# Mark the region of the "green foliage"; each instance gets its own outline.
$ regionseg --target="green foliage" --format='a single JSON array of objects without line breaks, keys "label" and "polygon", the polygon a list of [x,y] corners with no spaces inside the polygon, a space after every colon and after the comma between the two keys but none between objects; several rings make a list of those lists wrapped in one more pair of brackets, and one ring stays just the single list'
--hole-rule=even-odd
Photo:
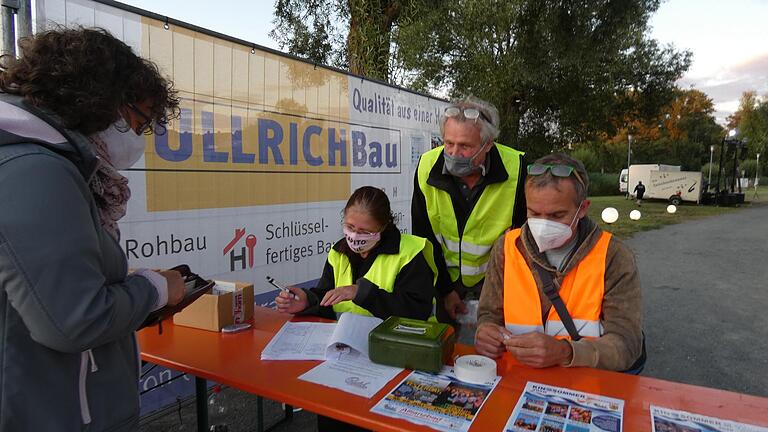
[{"label": "green foliage", "polygon": [[738,131],[738,137],[747,141],[748,154],[750,158],[756,158],[757,153],[761,154],[760,162],[761,170],[765,170],[768,166],[765,162],[766,156],[766,150],[768,150],[768,100],[759,101],[755,91],[748,91],[743,94],[741,99],[739,108],[732,118]]},{"label": "green foliage", "polygon": [[743,177],[754,179],[757,172],[757,161],[754,159],[750,159],[739,162],[739,171],[740,175],[743,171]]},{"label": "green foliage", "polygon": [[608,138],[587,141],[574,145],[574,149],[588,148],[596,154],[599,161],[601,172],[617,172],[626,167],[629,135],[633,136],[631,163],[660,163],[674,165],[681,165],[684,170],[699,170],[701,166],[709,162],[710,146],[715,145],[715,161],[719,155],[719,147],[723,134],[722,128],[715,122],[713,101],[698,89],[675,90],[675,99],[661,110],[655,119],[647,121],[636,120],[624,127],[616,134]]},{"label": "green foliage", "polygon": [[589,175],[590,182],[589,187],[588,196],[598,196],[621,195],[619,191],[619,174],[604,174],[597,172],[590,172]]},{"label": "green foliage", "polygon": [[647,38],[649,17],[658,9],[658,0],[635,0],[619,2],[604,0],[590,2],[523,0],[459,0],[441,3],[427,11],[411,25],[401,28],[396,37],[399,61],[406,69],[415,71],[413,85],[419,89],[448,88],[452,96],[471,94],[490,101],[499,109],[502,120],[501,141],[525,150],[534,158],[574,143],[594,139],[602,132],[614,130],[617,120],[631,114],[637,116],[655,116],[673,97],[674,82],[690,65],[690,53],[676,51]]},{"label": "green foliage", "polygon": [[[706,162],[706,164],[702,166],[700,170],[705,177],[706,179],[710,172],[710,164]],[[716,176],[719,170],[719,166],[717,162],[711,163],[711,170],[713,178]]]},{"label": "green foliage", "polygon": [[428,7],[429,0],[276,0],[274,18],[275,27],[269,35],[278,42],[281,48],[293,54],[304,57],[316,63],[328,64],[347,69],[356,74],[385,81],[390,80],[390,65],[392,46],[392,36],[400,23],[409,23],[422,8]]},{"label": "green foliage", "polygon": [[571,156],[579,160],[584,164],[585,168],[588,172],[600,172],[602,167],[599,157],[593,149],[588,147],[579,147],[571,152]]},{"label": "green foliage", "polygon": [[337,18],[343,20],[349,15],[343,0],[277,0],[275,4],[274,19],[275,28],[270,32],[270,37],[277,40],[281,49],[286,49],[289,53],[304,57],[315,63],[332,65],[346,67],[346,56],[334,46],[343,41],[343,33],[346,29],[340,29],[333,25]]}]

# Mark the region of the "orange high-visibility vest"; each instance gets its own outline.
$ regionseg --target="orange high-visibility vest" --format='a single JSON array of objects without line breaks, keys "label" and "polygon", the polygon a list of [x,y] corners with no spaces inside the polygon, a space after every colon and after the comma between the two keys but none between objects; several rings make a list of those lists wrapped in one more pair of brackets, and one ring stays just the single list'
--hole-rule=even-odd
[{"label": "orange high-visibility vest", "polygon": [[[527,264],[524,257],[516,245],[521,229],[516,229],[506,233],[504,247],[505,258],[504,265],[504,312],[506,328],[514,334],[522,334],[538,332],[563,339],[571,339],[554,307],[549,310],[546,323],[542,322],[540,291],[536,284],[532,271]],[[559,294],[566,306],[580,335],[586,338],[594,338],[602,336],[603,330],[600,320],[605,289],[604,283],[607,252],[611,234],[604,231],[597,243],[582,261],[566,275],[559,290]]]}]

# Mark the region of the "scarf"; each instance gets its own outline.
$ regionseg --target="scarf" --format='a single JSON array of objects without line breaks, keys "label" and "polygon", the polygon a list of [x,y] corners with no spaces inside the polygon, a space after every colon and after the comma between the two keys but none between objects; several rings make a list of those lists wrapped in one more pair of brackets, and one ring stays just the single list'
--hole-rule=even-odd
[{"label": "scarf", "polygon": [[90,185],[99,213],[102,227],[117,240],[121,239],[117,222],[126,214],[127,202],[131,195],[127,177],[123,176],[112,166],[106,144],[97,136],[88,137],[101,160],[99,165],[91,180]]}]

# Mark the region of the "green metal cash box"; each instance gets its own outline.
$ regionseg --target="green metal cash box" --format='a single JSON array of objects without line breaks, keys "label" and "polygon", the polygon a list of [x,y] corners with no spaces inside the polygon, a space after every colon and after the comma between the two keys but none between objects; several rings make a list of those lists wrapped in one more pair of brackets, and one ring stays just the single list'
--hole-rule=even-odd
[{"label": "green metal cash box", "polygon": [[453,352],[456,337],[452,326],[442,323],[431,322],[392,316],[380,324],[369,333],[369,358],[374,362],[394,366],[432,372],[438,372],[449,360]]}]

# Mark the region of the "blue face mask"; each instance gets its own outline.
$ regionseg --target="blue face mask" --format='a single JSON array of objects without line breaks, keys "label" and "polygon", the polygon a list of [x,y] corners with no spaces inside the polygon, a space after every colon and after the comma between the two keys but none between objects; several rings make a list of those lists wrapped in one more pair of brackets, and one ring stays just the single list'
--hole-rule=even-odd
[{"label": "blue face mask", "polygon": [[481,154],[485,146],[481,146],[479,150],[473,155],[469,157],[453,156],[444,151],[444,165],[446,170],[452,175],[458,177],[464,177],[472,174],[480,170],[485,174],[485,165],[475,166],[473,162],[476,157]]}]

